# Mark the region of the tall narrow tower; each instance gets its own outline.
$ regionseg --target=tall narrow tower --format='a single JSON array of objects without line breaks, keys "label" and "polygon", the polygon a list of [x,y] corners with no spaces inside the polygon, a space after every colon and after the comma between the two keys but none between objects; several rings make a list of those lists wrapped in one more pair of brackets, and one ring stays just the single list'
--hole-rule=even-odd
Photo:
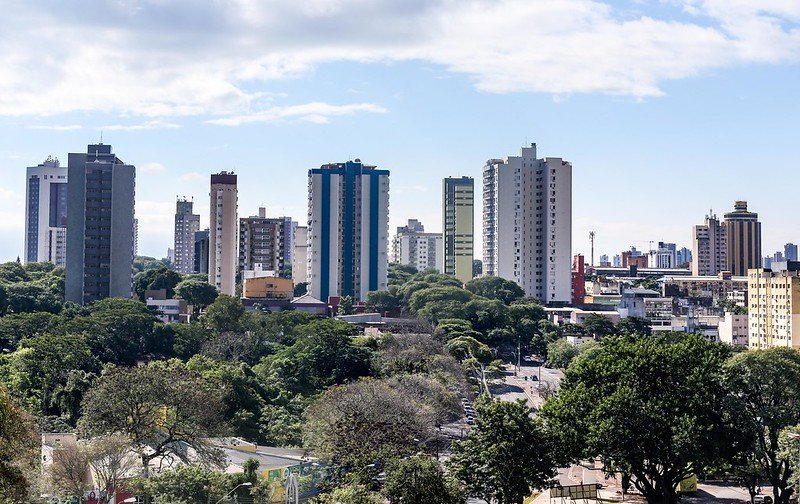
[{"label": "tall narrow tower", "polygon": [[58,266],[64,266],[66,261],[67,189],[67,167],[61,166],[57,158],[48,157],[44,162],[34,167],[28,167],[26,172],[25,245],[24,262],[51,262]]},{"label": "tall narrow tower", "polygon": [[762,260],[761,251],[761,225],[758,219],[758,214],[748,211],[746,201],[736,201],[734,211],[724,214],[724,224],[727,236],[727,251],[728,269],[735,276],[747,276],[747,270],[753,268],[760,268]]},{"label": "tall narrow tower", "polygon": [[189,274],[194,272],[194,237],[200,226],[200,214],[193,214],[193,201],[183,198],[176,201],[176,208],[174,228],[174,266],[176,271],[183,274]]},{"label": "tall narrow tower", "polygon": [[209,283],[217,287],[220,293],[234,296],[236,289],[237,246],[238,218],[238,200],[237,175],[231,172],[222,171],[211,175],[210,202],[209,254]]},{"label": "tall narrow tower", "polygon": [[547,303],[569,303],[571,299],[571,209],[572,165],[560,158],[537,158],[536,144],[522,148],[520,156],[510,156],[504,159],[491,159],[487,161],[483,171],[484,190],[483,197],[484,270],[487,275],[501,277],[518,283],[526,294]]},{"label": "tall narrow tower", "polygon": [[350,296],[356,301],[363,301],[369,291],[386,290],[388,271],[388,247],[389,171],[365,164],[358,159],[349,162],[327,164],[308,172],[309,183],[308,218],[309,267],[308,271],[311,295],[326,302],[330,296]]},{"label": "tall narrow tower", "polygon": [[455,277],[464,284],[473,278],[474,242],[474,178],[464,176],[459,178],[444,178],[443,183],[443,258],[444,273]]},{"label": "tall narrow tower", "polygon": [[70,153],[68,159],[66,279],[66,300],[85,305],[104,298],[111,297],[131,298],[132,294],[132,270],[135,235],[134,217],[135,167],[125,163],[114,155],[110,145],[100,143],[87,146],[87,153]]}]

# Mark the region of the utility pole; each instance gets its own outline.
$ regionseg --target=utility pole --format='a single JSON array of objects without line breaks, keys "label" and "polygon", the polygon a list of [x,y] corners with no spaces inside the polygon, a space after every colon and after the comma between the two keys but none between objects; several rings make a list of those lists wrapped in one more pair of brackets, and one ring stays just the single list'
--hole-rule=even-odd
[{"label": "utility pole", "polygon": [[594,262],[594,245],[595,231],[590,231],[589,236],[591,247],[590,264],[593,269],[595,265]]}]

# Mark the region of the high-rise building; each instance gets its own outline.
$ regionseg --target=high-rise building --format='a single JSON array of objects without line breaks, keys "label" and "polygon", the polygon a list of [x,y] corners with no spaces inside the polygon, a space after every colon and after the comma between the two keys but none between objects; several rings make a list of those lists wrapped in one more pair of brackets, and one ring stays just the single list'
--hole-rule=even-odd
[{"label": "high-rise building", "polygon": [[235,295],[236,289],[237,248],[238,220],[238,200],[237,175],[223,171],[211,175],[210,198],[209,258],[208,270],[209,274],[209,283],[217,287],[221,294]]},{"label": "high-rise building", "polygon": [[682,265],[691,264],[692,260],[692,254],[691,250],[685,247],[683,247],[677,251],[677,267],[681,267]]},{"label": "high-rise building", "polygon": [[798,261],[798,246],[790,242],[785,244],[784,249],[784,256],[787,261]]},{"label": "high-rise building", "polygon": [[177,272],[184,274],[189,274],[194,272],[195,233],[199,231],[200,223],[200,214],[193,214],[193,201],[183,198],[176,201],[176,210],[174,222],[174,246],[173,250],[174,260],[174,267]]},{"label": "high-rise building", "polygon": [[194,264],[193,273],[208,273],[209,259],[209,229],[195,232],[194,237]]},{"label": "high-rise building", "polygon": [[66,300],[85,305],[106,297],[119,297],[130,298],[132,294],[132,270],[135,234],[134,221],[135,167],[124,163],[112,153],[111,145],[101,144],[88,145],[87,153],[70,153],[68,159],[67,222],[66,281]]},{"label": "high-rise building", "polygon": [[294,250],[292,256],[292,278],[295,285],[302,283],[306,283],[308,280],[308,226],[294,226]]},{"label": "high-rise building", "polygon": [[326,302],[330,296],[351,296],[354,301],[363,301],[369,291],[387,290],[388,258],[389,171],[366,165],[357,159],[343,163],[326,164],[317,169],[309,170],[308,226],[309,242],[309,272],[310,295]]},{"label": "high-rise building", "polygon": [[[585,295],[585,267],[584,256],[580,254],[574,256],[572,266],[572,281],[571,285],[572,293],[572,299],[571,299],[573,306],[581,305],[584,301]],[[603,262],[601,258],[601,263]]]},{"label": "high-rise building", "polygon": [[474,178],[464,176],[455,178],[451,177],[443,179],[443,272],[456,278],[464,284],[473,278],[474,240]]},{"label": "high-rise building", "polygon": [[409,219],[408,225],[398,227],[397,232],[392,241],[392,262],[413,266],[419,271],[434,269],[441,273],[443,269],[443,257],[442,233],[425,233],[423,224],[415,219]]},{"label": "high-rise building", "polygon": [[536,143],[529,148],[522,148],[520,156],[488,160],[483,171],[483,244],[484,268],[487,275],[501,277],[518,283],[526,294],[548,303],[569,303],[571,299],[571,230],[572,165],[560,158],[537,158]]},{"label": "high-rise building", "polygon": [[755,268],[748,271],[748,331],[750,349],[775,347],[779,346],[800,349],[800,325],[797,321],[800,317],[800,262],[783,262],[780,267],[772,270]]},{"label": "high-rise building", "polygon": [[658,246],[657,249],[651,252],[648,266],[652,268],[665,269],[672,269],[677,268],[677,246],[673,243],[658,242]]},{"label": "high-rise building", "polygon": [[259,215],[239,219],[239,270],[243,275],[245,271],[252,271],[256,270],[273,272],[274,276],[289,277],[292,264],[292,258],[294,246],[294,223],[290,217],[266,218],[266,208],[260,207]]},{"label": "high-rise building", "polygon": [[612,265],[614,267],[622,267],[622,258],[620,254],[617,254],[613,256],[613,260]]},{"label": "high-rise building", "polygon": [[714,276],[728,269],[727,258],[728,250],[726,228],[717,218],[711,211],[705,217],[704,225],[694,225],[692,233],[692,276]]},{"label": "high-rise building", "polygon": [[761,225],[758,219],[758,214],[748,211],[746,201],[736,201],[734,211],[724,214],[724,223],[727,239],[727,270],[736,276],[746,276],[749,269],[760,268],[762,260],[761,251]]},{"label": "high-rise building", "polygon": [[49,157],[36,167],[28,167],[26,171],[26,188],[24,262],[50,262],[58,266],[64,266],[66,261],[67,192],[67,167],[62,167],[57,158]]}]

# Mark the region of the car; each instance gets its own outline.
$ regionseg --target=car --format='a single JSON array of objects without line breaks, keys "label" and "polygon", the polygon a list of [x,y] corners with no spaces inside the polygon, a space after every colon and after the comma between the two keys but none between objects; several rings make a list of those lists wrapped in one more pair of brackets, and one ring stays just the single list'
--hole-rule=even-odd
[{"label": "car", "polygon": [[533,381],[538,381],[538,377],[535,375],[531,375],[530,380]]}]

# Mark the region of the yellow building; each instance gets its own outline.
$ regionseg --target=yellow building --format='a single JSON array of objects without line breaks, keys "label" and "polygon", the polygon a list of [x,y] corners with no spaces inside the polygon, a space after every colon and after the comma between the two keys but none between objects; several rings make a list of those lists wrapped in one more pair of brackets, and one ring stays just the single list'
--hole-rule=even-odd
[{"label": "yellow building", "polygon": [[751,349],[778,347],[800,348],[800,270],[800,262],[779,263],[781,269],[748,269],[748,329],[749,345]]},{"label": "yellow building", "polygon": [[294,286],[292,279],[275,277],[257,277],[255,278],[245,278],[243,288],[243,297],[250,299],[279,299],[290,300],[293,298]]},{"label": "yellow building", "polygon": [[459,178],[444,178],[443,183],[443,231],[444,273],[455,277],[464,284],[473,278],[474,240],[474,180],[467,176]]}]

